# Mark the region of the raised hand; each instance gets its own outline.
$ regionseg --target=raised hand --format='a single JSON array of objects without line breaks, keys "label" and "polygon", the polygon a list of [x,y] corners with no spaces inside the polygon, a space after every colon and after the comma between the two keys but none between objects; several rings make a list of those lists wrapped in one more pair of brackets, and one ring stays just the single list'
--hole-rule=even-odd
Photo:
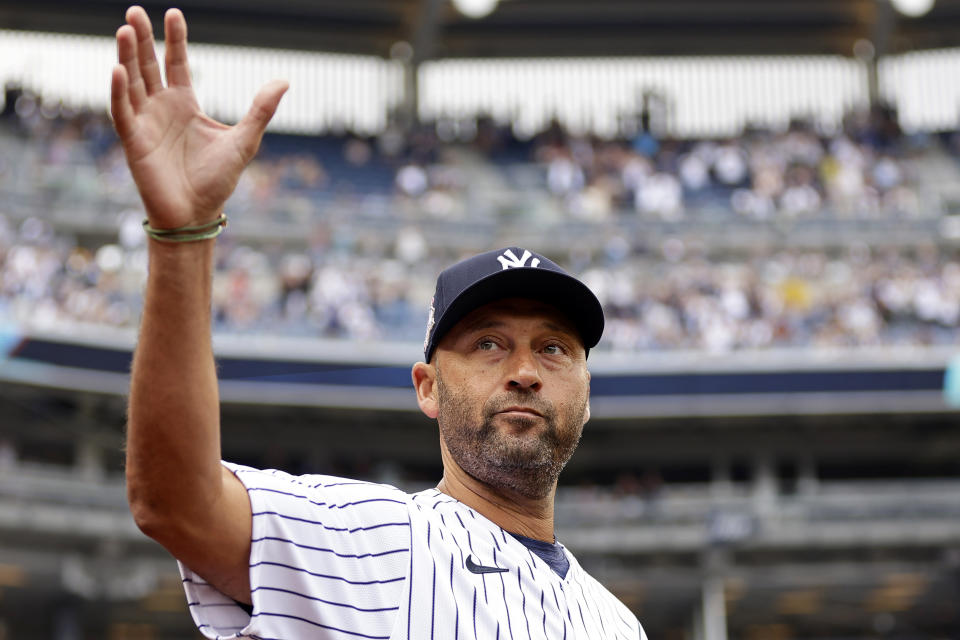
[{"label": "raised hand", "polygon": [[144,203],[151,227],[166,229],[207,222],[217,217],[235,187],[242,171],[257,151],[265,129],[287,88],[287,82],[271,81],[261,89],[245,117],[235,126],[229,127],[210,118],[201,111],[193,90],[187,58],[186,21],[178,9],[169,9],[165,16],[166,51],[165,66],[168,85],[164,88],[155,51],[151,24],[144,9],[134,5],[126,13],[126,23],[116,33],[119,64],[112,70],[111,111],[132,174]]}]

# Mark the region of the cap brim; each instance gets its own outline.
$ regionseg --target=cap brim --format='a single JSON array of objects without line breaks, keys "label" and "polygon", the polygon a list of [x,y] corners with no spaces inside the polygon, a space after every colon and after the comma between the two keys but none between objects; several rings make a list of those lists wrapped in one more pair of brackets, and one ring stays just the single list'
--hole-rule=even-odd
[{"label": "cap brim", "polygon": [[494,273],[478,281],[463,291],[451,302],[433,330],[427,356],[431,356],[439,341],[449,330],[474,309],[497,300],[515,297],[542,301],[556,308],[569,319],[580,335],[585,349],[590,349],[599,342],[604,326],[604,319],[601,305],[589,288],[577,279],[566,274],[542,268],[512,268]]}]

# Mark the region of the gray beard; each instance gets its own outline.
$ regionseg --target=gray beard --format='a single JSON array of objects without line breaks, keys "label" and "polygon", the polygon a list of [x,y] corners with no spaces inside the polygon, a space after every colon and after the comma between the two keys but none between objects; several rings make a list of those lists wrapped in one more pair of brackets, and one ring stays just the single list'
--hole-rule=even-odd
[{"label": "gray beard", "polygon": [[[479,426],[472,424],[467,405],[459,396],[443,384],[438,370],[437,374],[438,394],[438,422],[441,435],[452,458],[467,473],[481,482],[496,489],[511,491],[530,499],[541,499],[547,496],[554,487],[558,477],[577,447],[581,437],[586,406],[585,396],[565,415],[558,418],[556,410],[533,392],[517,390],[491,399],[483,407],[482,422]],[[493,423],[496,413],[513,405],[521,405],[533,408],[542,414],[546,427],[535,437],[518,438],[503,434]],[[528,420],[532,428],[536,419],[532,418]],[[514,418],[519,423],[527,419]]]}]

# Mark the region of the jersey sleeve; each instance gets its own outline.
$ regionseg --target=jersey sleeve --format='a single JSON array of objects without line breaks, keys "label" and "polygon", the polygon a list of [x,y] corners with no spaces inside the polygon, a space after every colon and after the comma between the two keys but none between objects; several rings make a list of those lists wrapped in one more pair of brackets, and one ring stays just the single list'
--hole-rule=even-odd
[{"label": "jersey sleeve", "polygon": [[206,582],[181,563],[180,568],[191,614],[199,630],[210,639],[245,638],[364,637],[388,639],[400,604],[408,571],[411,544],[407,494],[393,487],[322,475],[294,476],[275,470],[265,471],[224,463],[246,486],[252,509],[252,532],[249,576],[253,605],[250,613]]}]

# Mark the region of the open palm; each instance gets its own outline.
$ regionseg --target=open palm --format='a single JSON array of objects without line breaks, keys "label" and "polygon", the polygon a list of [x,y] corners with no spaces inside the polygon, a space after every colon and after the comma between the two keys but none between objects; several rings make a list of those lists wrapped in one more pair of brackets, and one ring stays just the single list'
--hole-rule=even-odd
[{"label": "open palm", "polygon": [[248,114],[235,126],[229,127],[203,115],[192,88],[187,58],[186,23],[180,10],[171,9],[165,16],[166,49],[165,64],[168,87],[163,86],[154,48],[152,28],[146,12],[141,7],[131,7],[126,14],[127,23],[117,31],[119,65],[113,71],[111,93],[111,111],[134,179],[142,197],[151,225],[157,228],[172,228],[213,220],[222,210],[223,204],[233,191],[243,169],[257,151],[265,129],[288,85],[282,82],[271,82],[259,91]]}]

